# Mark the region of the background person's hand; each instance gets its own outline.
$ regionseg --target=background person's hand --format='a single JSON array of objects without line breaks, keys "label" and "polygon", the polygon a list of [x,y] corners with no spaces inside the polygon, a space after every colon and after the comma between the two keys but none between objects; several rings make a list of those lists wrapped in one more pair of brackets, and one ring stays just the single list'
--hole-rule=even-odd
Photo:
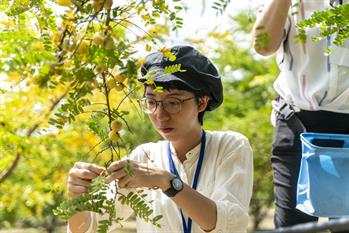
[{"label": "background person's hand", "polygon": [[124,188],[160,188],[165,191],[169,186],[170,181],[174,176],[170,173],[165,170],[160,169],[156,168],[150,167],[148,165],[129,160],[124,160],[122,161],[116,161],[111,164],[108,168],[108,173],[110,174],[107,178],[107,182],[109,183],[115,180],[117,180],[119,187]]},{"label": "background person's hand", "polygon": [[70,169],[68,179],[68,197],[70,198],[78,196],[86,192],[90,186],[93,179],[100,175],[104,170],[105,172],[105,168],[99,166],[94,164],[82,162],[79,162],[75,163],[73,168]]}]

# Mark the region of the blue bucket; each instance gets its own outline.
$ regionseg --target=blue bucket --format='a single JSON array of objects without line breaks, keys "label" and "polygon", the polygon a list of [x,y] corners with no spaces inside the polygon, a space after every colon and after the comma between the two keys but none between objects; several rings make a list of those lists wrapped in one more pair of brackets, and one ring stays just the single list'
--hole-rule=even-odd
[{"label": "blue bucket", "polygon": [[302,148],[302,156],[300,170],[297,187],[297,204],[296,208],[310,215],[320,217],[336,217],[349,216],[349,135],[335,134],[307,133],[301,134]]}]

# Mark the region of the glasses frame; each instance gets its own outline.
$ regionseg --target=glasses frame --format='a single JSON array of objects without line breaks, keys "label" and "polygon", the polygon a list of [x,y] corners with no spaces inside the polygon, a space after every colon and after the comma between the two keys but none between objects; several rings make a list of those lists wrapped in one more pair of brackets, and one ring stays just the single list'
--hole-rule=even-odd
[{"label": "glasses frame", "polygon": [[[175,97],[171,97],[163,100],[156,100],[152,98],[143,97],[143,98],[137,100],[143,112],[150,114],[156,112],[157,109],[161,102],[162,109],[168,113],[169,114],[176,114],[180,112],[182,108],[182,104],[185,102],[195,98],[197,97],[193,96],[185,99],[179,99]],[[173,99],[178,101],[179,103],[179,110],[176,112],[172,113],[167,111],[165,107],[164,106],[163,101],[165,101],[169,99]],[[151,100],[155,101],[156,105],[153,111],[150,111],[150,110],[143,107],[145,105],[141,103],[145,101],[146,100]]]}]

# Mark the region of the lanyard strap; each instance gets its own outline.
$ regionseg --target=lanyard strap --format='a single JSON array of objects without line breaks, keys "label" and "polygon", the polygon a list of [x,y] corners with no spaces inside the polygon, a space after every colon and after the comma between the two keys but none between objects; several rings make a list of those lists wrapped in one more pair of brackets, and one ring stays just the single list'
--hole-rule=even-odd
[{"label": "lanyard strap", "polygon": [[[206,140],[206,133],[203,129],[202,132],[202,136],[201,140],[200,153],[196,168],[193,182],[192,187],[195,191],[196,190],[200,173],[204,156]],[[176,168],[173,161],[171,154],[170,142],[168,142],[168,158],[170,170],[170,172],[180,178],[180,177]],[[188,217],[188,224],[187,224],[183,213],[181,208],[180,211],[182,220],[183,230],[184,228],[184,233],[191,233],[192,219]]]}]

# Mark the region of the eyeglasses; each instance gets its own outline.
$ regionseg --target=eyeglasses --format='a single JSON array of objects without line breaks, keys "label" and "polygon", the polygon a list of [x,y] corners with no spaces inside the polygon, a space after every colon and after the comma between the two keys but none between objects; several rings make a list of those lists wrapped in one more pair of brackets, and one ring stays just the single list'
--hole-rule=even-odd
[{"label": "eyeglasses", "polygon": [[176,98],[171,97],[173,98],[169,98],[159,101],[149,98],[143,98],[138,100],[139,103],[141,108],[144,112],[149,114],[155,112],[157,108],[160,103],[165,111],[170,114],[175,114],[181,111],[181,106],[184,102],[195,98],[196,97],[192,97],[185,99],[181,100]]}]

